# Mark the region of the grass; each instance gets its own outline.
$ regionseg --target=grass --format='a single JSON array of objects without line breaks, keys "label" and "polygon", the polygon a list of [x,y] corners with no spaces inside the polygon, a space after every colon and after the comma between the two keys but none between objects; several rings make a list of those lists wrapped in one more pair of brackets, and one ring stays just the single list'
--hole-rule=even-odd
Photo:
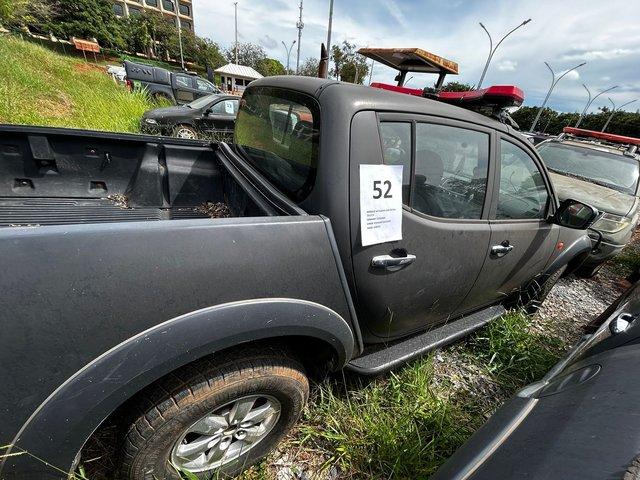
[{"label": "grass", "polygon": [[[559,340],[529,330],[530,318],[523,314],[512,313],[492,323],[465,342],[445,352],[445,359],[437,361],[438,352],[410,364],[397,372],[372,381],[332,378],[319,385],[295,436],[291,437],[284,449],[288,452],[297,451],[298,457],[311,453],[322,458],[324,463],[316,468],[325,470],[335,465],[350,478],[358,479],[379,478],[410,479],[429,477],[467,439],[506,398],[525,385],[542,377],[563,354],[564,347]],[[271,478],[262,464],[260,477],[255,469],[245,475],[243,479]],[[472,377],[481,377],[493,390],[494,394],[487,394],[485,389]],[[461,364],[465,368],[456,371]]]},{"label": "grass", "polygon": [[0,81],[0,123],[52,126],[135,133],[139,131],[139,120],[143,113],[154,106],[143,92],[131,93],[124,87],[115,84],[102,67],[83,60],[58,54],[38,45],[9,36],[0,36],[0,57],[2,61],[2,73]]}]

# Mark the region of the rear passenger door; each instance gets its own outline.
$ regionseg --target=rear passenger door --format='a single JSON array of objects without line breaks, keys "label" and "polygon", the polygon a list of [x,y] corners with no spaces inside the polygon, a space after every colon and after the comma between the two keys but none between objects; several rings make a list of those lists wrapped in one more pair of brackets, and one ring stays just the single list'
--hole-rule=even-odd
[{"label": "rear passenger door", "polygon": [[483,270],[474,289],[463,305],[462,309],[495,302],[503,299],[526,284],[544,269],[549,262],[557,243],[559,235],[559,227],[547,221],[553,207],[548,178],[543,172],[539,158],[532,152],[528,146],[510,137],[500,136],[498,144],[498,157],[495,188],[491,208],[491,244]]},{"label": "rear passenger door", "polygon": [[[371,137],[371,126],[376,120],[374,112],[362,112],[355,116],[352,126],[351,169],[351,185],[352,199],[359,198],[359,165],[380,163],[403,166],[403,192],[388,192],[392,195],[400,193],[403,201],[402,240],[363,247],[360,237],[359,204],[353,200],[351,214],[353,238],[352,255],[358,298],[359,317],[371,336],[367,340],[396,338],[446,321],[471,290],[482,268],[490,238],[488,215],[489,201],[485,195],[494,175],[489,163],[493,134],[492,130],[459,122],[425,117],[417,121],[415,115],[387,114],[379,115],[379,138]],[[398,256],[415,255],[415,260],[402,268],[372,267],[372,258],[384,255]]]},{"label": "rear passenger door", "polygon": [[190,103],[198,97],[196,95],[197,91],[194,85],[194,77],[184,74],[173,74],[173,86],[175,93],[176,100],[180,104]]}]

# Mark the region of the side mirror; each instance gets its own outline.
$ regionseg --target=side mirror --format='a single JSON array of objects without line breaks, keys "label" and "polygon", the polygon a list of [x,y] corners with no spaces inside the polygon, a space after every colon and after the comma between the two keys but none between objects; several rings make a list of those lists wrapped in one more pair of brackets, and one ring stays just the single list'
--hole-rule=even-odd
[{"label": "side mirror", "polygon": [[212,108],[208,108],[203,112],[204,116],[208,116],[212,114],[213,112]]},{"label": "side mirror", "polygon": [[576,200],[568,199],[561,203],[559,208],[553,218],[554,223],[568,228],[584,230],[590,227],[595,221],[599,215],[599,211],[591,206]]}]

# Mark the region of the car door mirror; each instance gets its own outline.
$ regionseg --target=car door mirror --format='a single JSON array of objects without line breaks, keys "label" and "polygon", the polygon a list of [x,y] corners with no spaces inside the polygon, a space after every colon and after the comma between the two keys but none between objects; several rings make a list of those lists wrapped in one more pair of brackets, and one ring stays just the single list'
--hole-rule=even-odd
[{"label": "car door mirror", "polygon": [[211,107],[207,108],[204,112],[204,116],[209,116],[213,113],[213,109]]},{"label": "car door mirror", "polygon": [[583,230],[589,228],[594,222],[599,215],[599,211],[593,207],[577,200],[568,199],[560,203],[560,206],[553,219],[556,224],[569,228]]}]

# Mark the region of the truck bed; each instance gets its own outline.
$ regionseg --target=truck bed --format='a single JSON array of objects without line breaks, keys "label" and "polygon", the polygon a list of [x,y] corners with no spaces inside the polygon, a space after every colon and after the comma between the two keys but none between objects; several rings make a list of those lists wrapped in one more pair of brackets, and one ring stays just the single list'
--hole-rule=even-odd
[{"label": "truck bed", "polygon": [[196,144],[173,139],[63,130],[20,127],[0,127],[0,227],[28,226],[191,219],[223,216],[227,217],[268,216],[268,209],[256,199],[256,195],[247,192],[247,184],[216,156],[217,144]]}]

